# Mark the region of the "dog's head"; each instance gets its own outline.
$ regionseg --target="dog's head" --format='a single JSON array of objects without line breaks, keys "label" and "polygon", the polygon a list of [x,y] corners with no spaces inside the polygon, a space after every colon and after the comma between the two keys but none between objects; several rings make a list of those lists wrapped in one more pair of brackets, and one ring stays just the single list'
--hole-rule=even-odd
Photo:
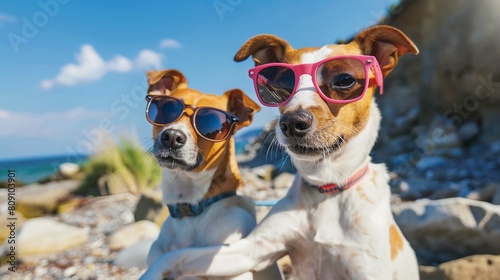
[{"label": "dog's head", "polygon": [[[177,106],[185,105],[185,110],[165,112],[163,114],[173,114],[177,116],[169,117],[173,122],[153,125],[153,134],[154,144],[153,151],[160,165],[164,168],[191,171],[211,170],[220,165],[225,156],[227,161],[227,152],[234,152],[234,149],[228,149],[228,144],[232,142],[231,137],[239,128],[247,126],[251,123],[255,112],[259,111],[260,107],[239,89],[233,89],[226,92],[221,96],[203,93],[188,87],[186,78],[182,73],[176,70],[165,70],[161,71],[148,71],[147,76],[149,85],[148,96],[156,96],[158,107],[165,101],[160,98],[169,96],[183,103],[177,103]],[[224,114],[212,115],[196,108],[214,108],[229,113],[238,118],[237,122],[231,123],[231,119],[226,119]],[[223,140],[212,141],[208,138],[217,138],[213,133],[227,133],[227,137],[222,137]],[[221,122],[220,130],[212,131],[217,120]],[[196,110],[199,110],[197,114],[198,122],[193,116]],[[148,111],[157,109],[149,106]],[[205,134],[206,138],[202,136],[197,131]],[[212,126],[208,128],[204,126]]]},{"label": "dog's head", "polygon": [[[303,64],[311,64],[331,57],[346,56],[374,56],[378,62],[378,78],[375,71],[368,71],[368,77],[363,71],[350,69],[348,60],[342,65],[331,63],[321,68],[322,74],[320,78],[309,75],[303,75],[295,79],[296,84],[292,96],[288,101],[279,104],[280,117],[276,132],[278,140],[289,152],[293,159],[316,160],[323,158],[328,155],[339,156],[349,143],[365,129],[373,111],[378,111],[372,101],[374,92],[378,83],[382,82],[382,77],[390,73],[396,65],[400,56],[409,53],[418,53],[417,49],[410,39],[397,29],[387,26],[375,26],[356,35],[353,41],[347,44],[333,44],[318,48],[311,47],[299,49],[295,49],[282,39],[272,35],[258,35],[248,40],[235,55],[235,61],[242,61],[252,56],[256,66],[272,63]],[[339,104],[329,102],[318,94],[318,86],[313,83],[314,78],[319,83],[319,79],[329,81],[320,81],[326,84],[334,82],[336,87],[344,88],[341,94],[349,95],[358,85],[358,91],[361,86],[356,84],[357,75],[365,75],[367,87],[362,98],[354,102]],[[362,143],[371,149],[376,137],[379,123],[377,118],[374,129],[375,133]],[[279,96],[284,94],[278,90],[273,90],[272,95]],[[258,77],[267,83],[266,77]],[[340,98],[332,95],[326,98]],[[374,63],[370,60],[364,62]],[[287,86],[294,88],[293,84]]]}]

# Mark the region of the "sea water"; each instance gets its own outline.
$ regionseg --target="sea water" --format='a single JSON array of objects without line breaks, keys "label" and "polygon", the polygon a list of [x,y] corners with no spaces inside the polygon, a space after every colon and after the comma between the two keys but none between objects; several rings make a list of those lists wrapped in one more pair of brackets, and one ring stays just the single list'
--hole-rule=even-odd
[{"label": "sea water", "polygon": [[26,158],[2,160],[0,158],[0,182],[6,181],[8,174],[7,170],[15,170],[16,174],[16,179],[24,184],[30,184],[46,178],[55,173],[59,170],[59,165],[68,162],[77,164],[81,164],[89,157],[84,155],[74,155],[70,156],[66,155],[58,155],[56,156],[50,156],[30,158]]}]

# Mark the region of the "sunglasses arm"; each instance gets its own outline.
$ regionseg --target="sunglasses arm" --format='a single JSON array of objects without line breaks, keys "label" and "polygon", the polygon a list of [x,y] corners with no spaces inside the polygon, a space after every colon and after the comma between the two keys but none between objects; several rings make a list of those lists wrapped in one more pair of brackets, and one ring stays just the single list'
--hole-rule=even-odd
[{"label": "sunglasses arm", "polygon": [[383,79],[383,75],[379,65],[376,63],[375,65],[371,67],[371,69],[375,76],[376,82],[380,89],[379,91],[380,95],[382,95],[384,91]]},{"label": "sunglasses arm", "polygon": [[237,131],[239,126],[237,122],[235,123],[234,123],[232,128],[231,135],[234,135]]}]

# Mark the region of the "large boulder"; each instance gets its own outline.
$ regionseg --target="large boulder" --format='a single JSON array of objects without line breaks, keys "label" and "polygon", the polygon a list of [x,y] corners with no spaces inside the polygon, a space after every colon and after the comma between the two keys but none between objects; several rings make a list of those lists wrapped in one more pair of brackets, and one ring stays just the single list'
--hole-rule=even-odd
[{"label": "large boulder", "polygon": [[425,267],[421,268],[421,280],[456,280],[469,279],[492,280],[499,279],[500,273],[500,256],[488,255],[475,255],[440,264],[437,268]]},{"label": "large boulder", "polygon": [[478,201],[462,198],[451,198],[433,201],[425,199],[393,205],[392,209],[396,220],[402,231],[411,244],[421,262],[425,264],[436,264],[466,256],[478,254],[500,254],[500,210],[500,206]]},{"label": "large boulder", "polygon": [[17,205],[17,210],[22,213],[24,217],[28,218],[37,217],[42,215],[54,213],[57,209],[59,203],[67,199],[74,192],[78,189],[80,181],[76,180],[68,180],[64,181],[60,181],[43,184],[33,184],[16,189]]},{"label": "large boulder", "polygon": [[115,265],[125,269],[129,269],[134,267],[143,268],[147,267],[146,261],[149,250],[151,246],[156,239],[156,238],[147,239],[141,240],[127,247],[119,252],[118,253],[113,261],[113,265]]},{"label": "large boulder", "polygon": [[[23,257],[35,255],[42,255],[62,252],[70,248],[81,245],[88,241],[89,237],[89,233],[87,229],[85,229],[61,223],[52,218],[44,217],[35,218],[25,221],[16,237],[17,253],[19,257]],[[8,244],[4,244],[6,247]]]},{"label": "large boulder", "polygon": [[160,210],[163,205],[162,198],[162,194],[160,189],[155,189],[151,190],[144,190],[141,194],[134,213],[134,217],[135,221],[146,220],[153,221],[155,217]]},{"label": "large boulder", "polygon": [[118,230],[108,237],[108,245],[111,250],[115,251],[120,250],[129,246],[141,240],[148,239],[157,238],[159,234],[160,230],[158,226],[154,222],[146,220],[142,220],[126,226]]},{"label": "large boulder", "polygon": [[163,204],[162,199],[162,194],[160,188],[155,189],[147,190],[143,190],[140,197],[135,209],[134,213],[134,217],[135,221],[147,220],[155,222],[160,227],[163,222],[169,215],[167,207]]}]

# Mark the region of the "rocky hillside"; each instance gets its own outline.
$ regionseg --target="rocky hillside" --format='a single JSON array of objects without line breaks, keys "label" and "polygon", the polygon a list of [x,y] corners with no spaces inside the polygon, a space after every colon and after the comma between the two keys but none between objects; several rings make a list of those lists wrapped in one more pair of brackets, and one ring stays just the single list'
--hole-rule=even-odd
[{"label": "rocky hillside", "polygon": [[387,162],[390,168],[406,178],[423,175],[429,179],[440,181],[440,186],[450,181],[459,183],[465,180],[469,180],[462,184],[472,190],[491,182],[500,180],[500,126],[496,123],[500,116],[500,66],[497,62],[500,58],[500,38],[496,29],[500,22],[497,11],[500,5],[497,1],[481,0],[477,1],[455,0],[448,1],[414,0],[404,1],[392,10],[384,22],[402,30],[416,43],[420,50],[420,55],[403,57],[396,68],[385,80],[386,93],[377,99],[383,113],[383,124],[374,154],[375,160]]}]

